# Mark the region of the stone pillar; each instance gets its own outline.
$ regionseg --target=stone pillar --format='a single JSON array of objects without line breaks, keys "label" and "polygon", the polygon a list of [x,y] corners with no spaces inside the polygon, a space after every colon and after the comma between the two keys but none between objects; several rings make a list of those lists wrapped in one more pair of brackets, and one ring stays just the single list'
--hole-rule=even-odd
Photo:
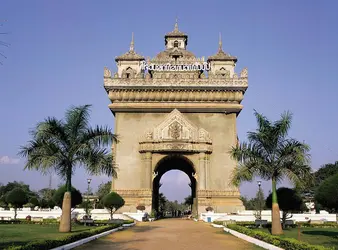
[{"label": "stone pillar", "polygon": [[[118,167],[116,165],[116,149],[115,142],[113,142],[111,148],[113,158],[112,163],[114,167]],[[111,191],[114,191],[115,189],[115,180],[113,176],[112,179]]]},{"label": "stone pillar", "polygon": [[193,198],[192,213],[192,215],[195,216],[193,217],[198,216],[198,198]]},{"label": "stone pillar", "polygon": [[211,189],[210,186],[210,154],[206,154],[205,161],[205,188],[206,190],[210,190]]},{"label": "stone pillar", "polygon": [[206,153],[202,152],[200,153],[199,154],[199,172],[198,176],[199,176],[198,180],[199,190],[205,190],[206,188],[206,169],[205,162],[206,164],[205,158],[205,154]]},{"label": "stone pillar", "polygon": [[144,188],[148,189],[152,189],[152,157],[152,153],[151,152],[147,152],[145,153],[144,154],[144,178],[145,182],[144,183]]}]

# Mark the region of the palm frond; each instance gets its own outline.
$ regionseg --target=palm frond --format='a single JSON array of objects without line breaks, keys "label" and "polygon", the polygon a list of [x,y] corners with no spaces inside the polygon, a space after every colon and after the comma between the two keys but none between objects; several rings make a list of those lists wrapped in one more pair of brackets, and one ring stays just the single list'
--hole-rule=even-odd
[{"label": "palm frond", "polygon": [[288,111],[286,111],[281,115],[281,119],[274,122],[273,127],[273,131],[274,137],[279,139],[280,140],[284,140],[284,139],[287,135],[292,123],[292,113]]},{"label": "palm frond", "polygon": [[83,105],[79,106],[73,106],[69,109],[66,112],[65,121],[66,125],[65,125],[67,132],[68,136],[69,136],[74,139],[73,140],[83,133],[87,130],[89,126],[89,122],[90,112],[91,105]]},{"label": "palm frond", "polygon": [[55,144],[49,141],[43,140],[31,140],[27,146],[23,146],[19,152],[19,156],[20,155],[27,158],[27,161],[25,165],[25,169],[32,169],[39,170],[43,172],[60,164],[60,163],[64,158],[64,156],[58,145]]},{"label": "palm frond", "polygon": [[116,177],[116,167],[113,163],[113,159],[112,155],[107,153],[107,150],[103,148],[104,149],[92,149],[85,152],[84,151],[82,157],[78,160],[84,165],[86,169],[89,174],[94,175],[104,174],[110,176]]},{"label": "palm frond", "polygon": [[309,153],[310,147],[306,144],[293,139],[290,139],[283,142],[278,149],[278,153],[279,157],[277,163],[278,169],[277,173],[281,176],[285,176],[296,186],[300,186],[308,181],[312,178],[311,172],[310,161],[310,157]]},{"label": "palm frond", "polygon": [[118,136],[113,133],[111,129],[106,126],[97,126],[94,128],[88,128],[86,132],[84,133],[80,139],[82,144],[83,143],[89,143],[93,144],[97,146],[108,146],[112,144],[114,142],[118,142]]},{"label": "palm frond", "polygon": [[68,140],[64,125],[62,121],[57,119],[53,117],[48,117],[48,118],[44,120],[44,121],[37,124],[36,128],[32,131],[31,132],[32,135],[35,140],[50,141],[54,141],[54,143],[56,143],[61,147],[67,148]]},{"label": "palm frond", "polygon": [[242,143],[238,147],[233,147],[230,153],[231,157],[238,162],[238,168],[235,169],[233,175],[232,183],[235,184],[239,182],[244,180],[251,181],[253,176],[260,176],[265,179],[270,179],[273,173],[273,169],[266,155],[264,150],[261,150],[252,144]]},{"label": "palm frond", "polygon": [[237,187],[244,181],[248,181],[250,182],[252,181],[254,177],[254,173],[251,170],[251,169],[246,166],[239,166],[233,170],[230,178],[231,182],[230,184],[231,184]]},{"label": "palm frond", "polygon": [[265,129],[271,127],[271,123],[268,119],[268,118],[254,110],[254,115],[255,115],[258,126],[257,130],[260,131],[265,131]]}]

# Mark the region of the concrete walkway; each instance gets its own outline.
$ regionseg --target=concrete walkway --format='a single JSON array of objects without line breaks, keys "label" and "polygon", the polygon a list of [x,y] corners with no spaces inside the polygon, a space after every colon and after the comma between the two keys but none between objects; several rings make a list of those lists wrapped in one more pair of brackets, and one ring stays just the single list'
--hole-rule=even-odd
[{"label": "concrete walkway", "polygon": [[206,223],[180,219],[164,219],[159,221],[138,223],[135,227],[114,233],[106,237],[101,238],[97,240],[77,248],[75,249],[94,249],[137,250],[171,250],[175,249],[194,250],[201,250],[210,249],[215,250],[236,249],[261,249],[253,245],[224,232],[223,232],[222,228],[214,228]]}]

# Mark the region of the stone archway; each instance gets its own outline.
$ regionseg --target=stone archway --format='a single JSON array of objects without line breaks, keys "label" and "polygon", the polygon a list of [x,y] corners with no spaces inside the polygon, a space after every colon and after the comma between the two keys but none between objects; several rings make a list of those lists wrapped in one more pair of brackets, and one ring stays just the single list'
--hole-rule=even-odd
[{"label": "stone archway", "polygon": [[[196,170],[193,163],[186,157],[180,154],[170,154],[159,160],[154,169],[155,177],[153,178],[152,189],[152,209],[159,213],[159,196],[160,180],[164,174],[171,170],[179,170],[185,173],[189,177],[191,185],[191,194],[194,202],[196,203],[197,193],[197,189]],[[193,208],[193,214],[197,214],[196,208],[198,207],[194,203]]]}]

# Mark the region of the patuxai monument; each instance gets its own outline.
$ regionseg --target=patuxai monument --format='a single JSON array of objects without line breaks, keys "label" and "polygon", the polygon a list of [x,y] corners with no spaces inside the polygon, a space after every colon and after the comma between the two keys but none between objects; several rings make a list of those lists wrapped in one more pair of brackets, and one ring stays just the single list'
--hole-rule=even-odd
[{"label": "patuxai monument", "polygon": [[164,36],[164,50],[160,52],[153,58],[146,58],[135,51],[133,36],[128,52],[115,58],[117,66],[117,73],[113,72],[107,68],[104,69],[104,86],[111,102],[109,107],[115,117],[115,133],[119,136],[119,141],[113,145],[113,153],[118,171],[118,177],[113,179],[112,190],[118,192],[127,202],[120,212],[136,212],[136,205],[145,205],[147,211],[158,210],[158,197],[161,177],[169,170],[181,170],[189,176],[191,182],[192,196],[194,201],[193,214],[204,212],[206,207],[211,206],[217,212],[234,212],[245,210],[240,198],[239,189],[231,185],[230,181],[233,170],[236,166],[236,162],[230,158],[229,150],[238,143],[236,127],[236,120],[243,107],[241,103],[248,85],[248,72],[246,68],[242,69],[240,73],[235,72],[237,58],[223,51],[221,37],[217,53],[207,58],[198,58],[191,52],[187,50],[188,42],[188,35],[179,31],[177,21],[173,30]]}]

